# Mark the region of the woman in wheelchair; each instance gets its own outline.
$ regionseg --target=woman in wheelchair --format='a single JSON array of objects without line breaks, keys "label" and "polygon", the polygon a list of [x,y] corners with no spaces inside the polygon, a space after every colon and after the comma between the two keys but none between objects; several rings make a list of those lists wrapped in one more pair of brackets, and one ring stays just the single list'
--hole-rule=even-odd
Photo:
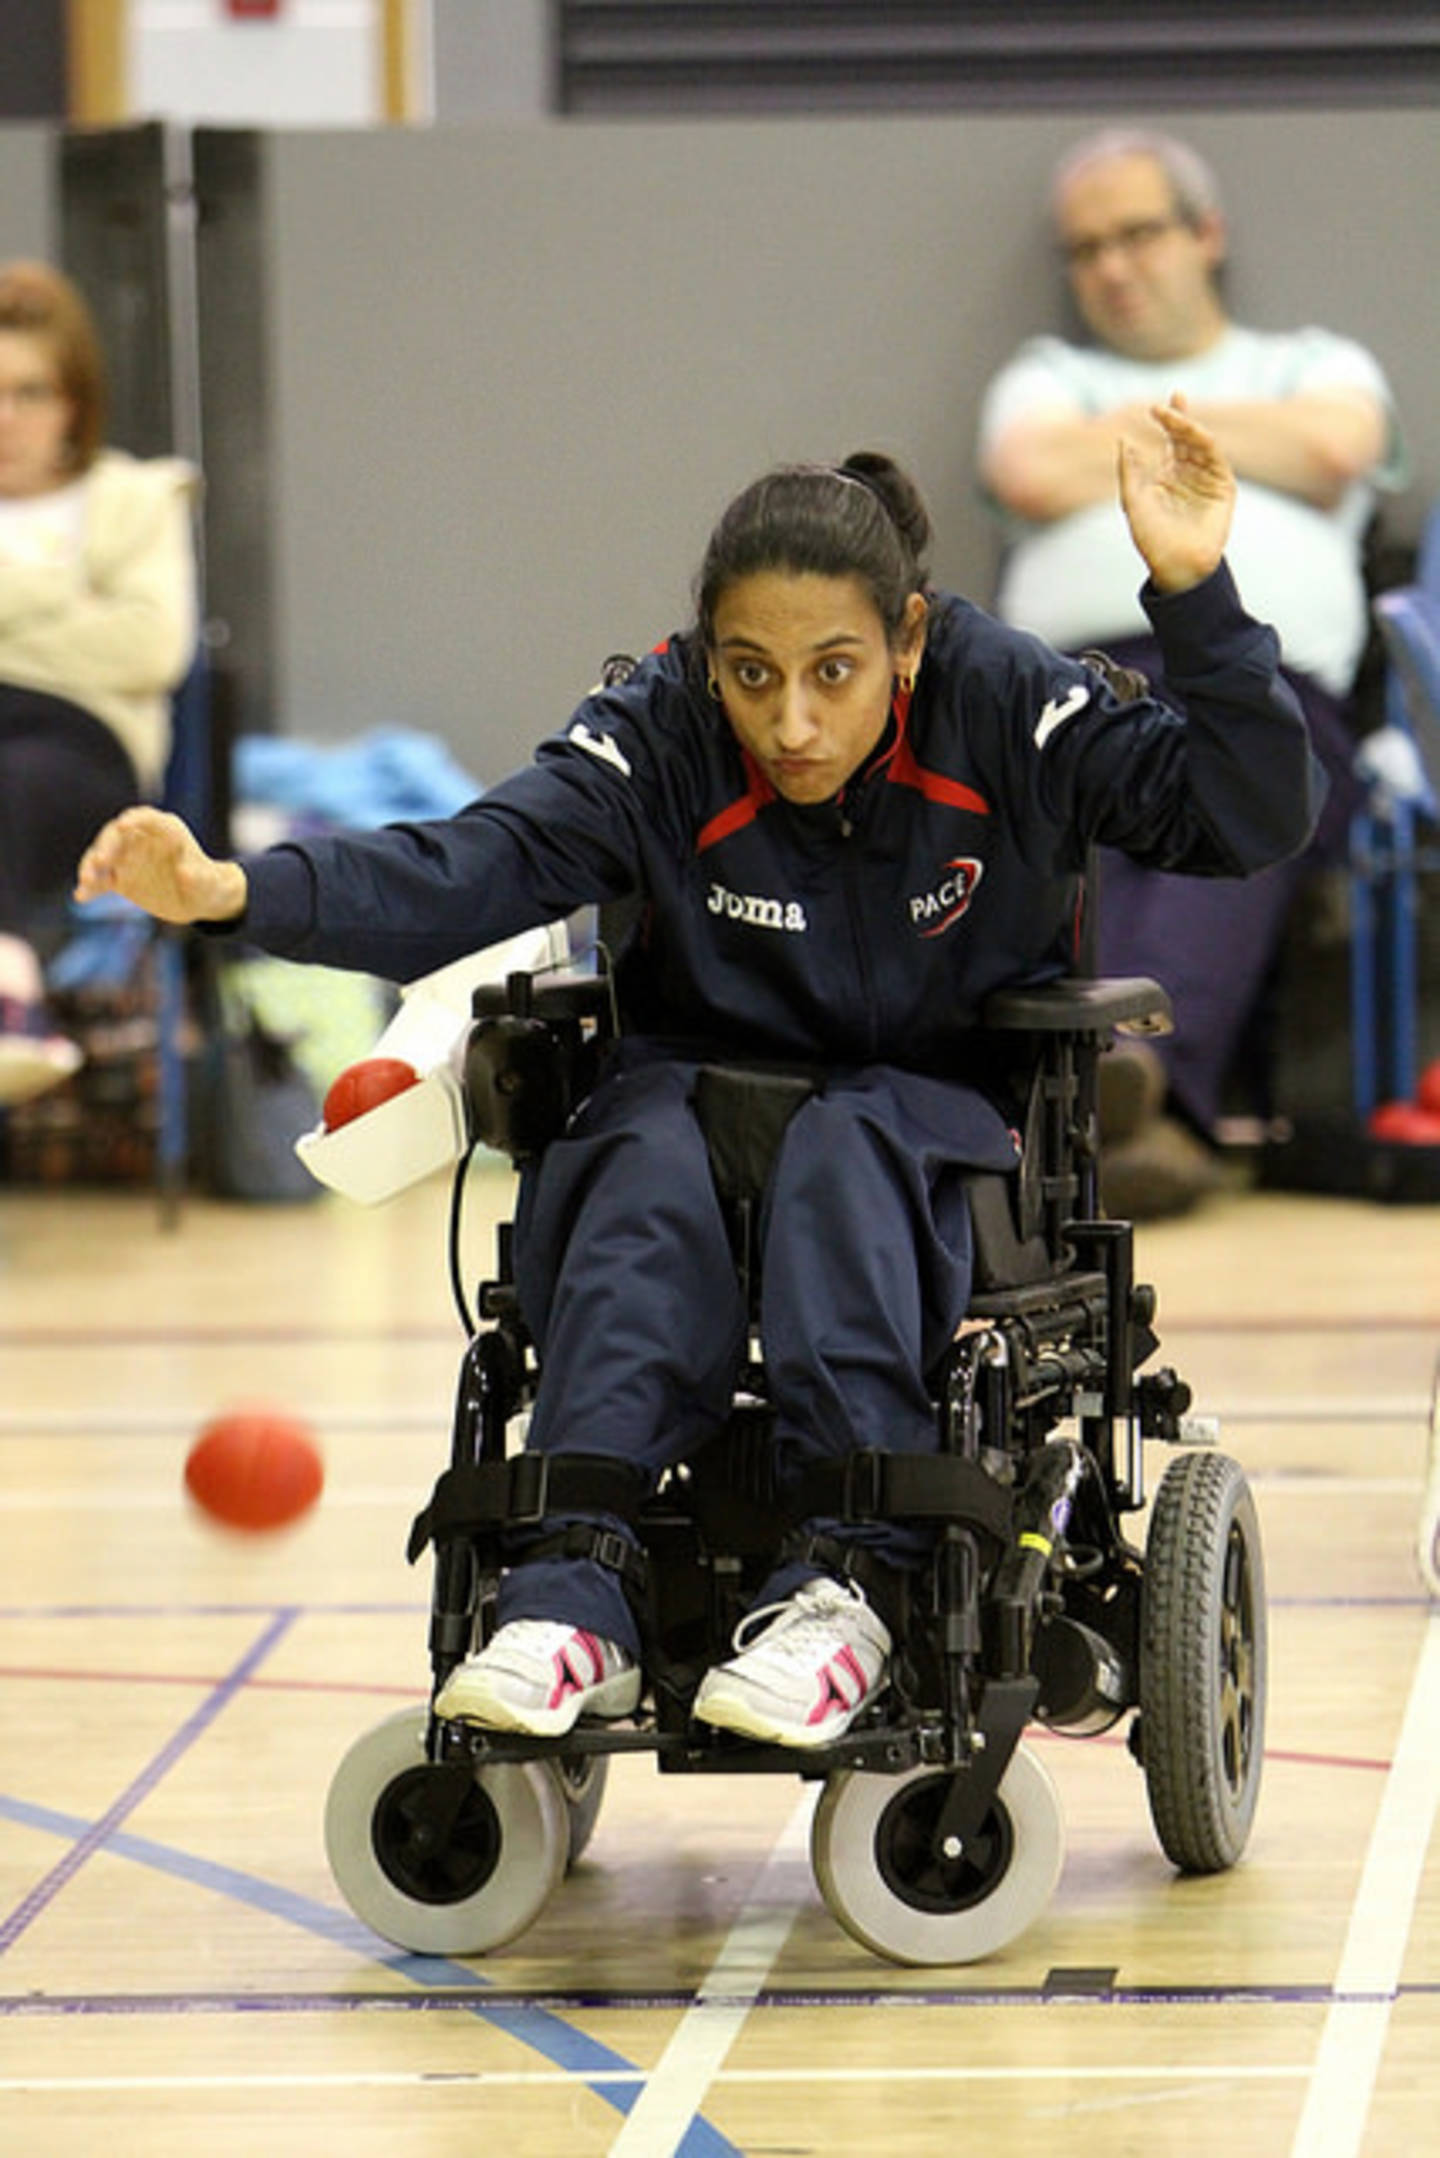
[{"label": "woman in wheelchair", "polygon": [[[617,683],[591,693],[530,764],[450,820],[283,845],[236,862],[210,859],[173,817],[132,809],[106,828],[82,860],[78,897],[118,890],[165,920],[235,925],[268,951],[406,980],[589,903],[639,902],[614,978],[622,1030],[589,1097],[523,1179],[515,1239],[519,1301],[541,1361],[527,1448],[569,1469],[550,1478],[550,1509],[504,1573],[492,1637],[451,1672],[435,1704],[440,1716],[543,1738],[635,1711],[642,1689],[634,1515],[665,1470],[692,1457],[726,1416],[752,1324],[696,1103],[709,1065],[780,1066],[801,1076],[774,1146],[759,1218],[759,1328],[773,1396],[779,1489],[804,1494],[817,1466],[864,1450],[928,1453],[938,1445],[931,1382],[967,1308],[973,1267],[965,1172],[1014,1167],[1016,1104],[977,1017],[987,994],[1073,967],[1080,877],[1091,846],[1117,846],[1145,865],[1206,875],[1241,876],[1297,851],[1310,833],[1321,783],[1269,629],[1246,616],[1224,562],[1234,481],[1213,440],[1176,398],[1121,456],[1118,481],[1173,699],[1059,654],[928,583],[929,520],[909,479],[880,454],[772,471],[736,496],[713,531],[696,584],[696,620]],[[796,1520],[728,1655],[702,1678],[691,1711],[700,1722],[801,1751],[832,1745],[888,1681],[896,1590],[932,1548],[923,1522],[839,1519],[819,1505]]]}]

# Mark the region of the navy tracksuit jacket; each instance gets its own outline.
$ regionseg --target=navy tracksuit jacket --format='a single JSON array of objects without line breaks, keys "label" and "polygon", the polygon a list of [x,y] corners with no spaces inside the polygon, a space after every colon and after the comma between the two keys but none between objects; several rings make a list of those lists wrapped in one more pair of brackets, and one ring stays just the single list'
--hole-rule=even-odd
[{"label": "navy tracksuit jacket", "polygon": [[[787,805],[741,750],[684,639],[653,653],[621,687],[592,694],[524,769],[449,820],[280,846],[249,860],[245,936],[274,952],[406,980],[584,904],[639,897],[642,918],[618,965],[623,1053],[523,1191],[517,1229],[518,1286],[544,1358],[530,1445],[615,1454],[657,1471],[692,1450],[724,1415],[745,1331],[729,1250],[688,1094],[695,1060],[753,1058],[822,1064],[830,1077],[788,1126],[766,1205],[762,1323],[782,1467],[853,1446],[933,1447],[934,1421],[925,1382],[965,1308],[971,1264],[962,1167],[1009,1167],[1016,1147],[974,1017],[992,988],[1062,973],[1073,959],[1079,876],[1091,844],[1115,846],[1151,868],[1240,876],[1297,851],[1311,831],[1322,785],[1271,631],[1245,616],[1226,568],[1186,594],[1145,596],[1180,712],[1148,697],[1121,704],[1098,674],[952,596],[936,597],[913,697],[898,702],[880,746],[833,804]],[[615,1576],[591,1561],[539,1561],[506,1576],[500,1616],[559,1616],[635,1647],[635,1629]],[[865,1532],[890,1560],[914,1558],[918,1542],[894,1527]],[[782,1595],[798,1577],[792,1566],[768,1586]]]}]

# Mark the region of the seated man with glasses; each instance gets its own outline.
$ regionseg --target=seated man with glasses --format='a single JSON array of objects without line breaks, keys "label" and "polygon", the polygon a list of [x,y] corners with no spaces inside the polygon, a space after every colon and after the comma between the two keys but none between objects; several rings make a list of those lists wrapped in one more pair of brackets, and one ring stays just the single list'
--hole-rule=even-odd
[{"label": "seated man with glasses", "polygon": [[[1139,606],[1116,489],[1117,442],[1143,430],[1150,407],[1178,390],[1221,445],[1239,481],[1230,553],[1248,602],[1280,631],[1284,662],[1333,785],[1316,847],[1322,860],[1341,843],[1354,795],[1348,702],[1369,625],[1361,555],[1377,489],[1403,485],[1405,459],[1383,370],[1363,346],[1319,328],[1267,331],[1232,321],[1220,287],[1227,233],[1214,175],[1190,147],[1161,135],[1125,130],[1089,137],[1063,157],[1052,184],[1051,212],[1069,289],[1089,339],[1030,338],[986,389],[977,453],[982,484],[1002,521],[1006,548],[995,612],[1069,652],[1098,645],[1123,664],[1156,676],[1160,657]],[[1219,1180],[1212,1138],[1228,1073],[1243,1047],[1304,864],[1286,863],[1245,884],[1178,878],[1105,859],[1098,965],[1104,973],[1157,976],[1169,988],[1177,1031],[1161,1048],[1118,1051],[1102,1063],[1103,1181],[1110,1210],[1137,1218],[1183,1210]]]}]

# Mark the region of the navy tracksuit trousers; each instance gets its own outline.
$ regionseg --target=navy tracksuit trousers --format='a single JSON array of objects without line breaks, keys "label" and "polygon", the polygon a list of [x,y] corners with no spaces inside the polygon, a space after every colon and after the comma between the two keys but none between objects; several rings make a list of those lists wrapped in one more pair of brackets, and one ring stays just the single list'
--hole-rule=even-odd
[{"label": "navy tracksuit trousers", "polygon": [[[972,1257],[964,1168],[1010,1169],[1019,1151],[997,1110],[972,1090],[885,1066],[834,1075],[794,1113],[781,1142],[761,1212],[761,1341],[775,1409],[779,1475],[825,1455],[860,1449],[933,1450],[938,1436],[927,1378],[938,1366],[968,1301]],[[527,1447],[613,1455],[654,1475],[694,1453],[727,1416],[746,1341],[746,1314],[703,1134],[690,1101],[698,1066],[629,1045],[572,1124],[523,1181],[516,1224],[516,1277],[523,1312],[540,1349],[541,1376]],[[514,1566],[501,1585],[498,1618],[561,1618],[638,1651],[635,1623],[616,1573],[593,1560],[544,1558]],[[871,1523],[843,1531],[893,1565],[915,1564],[929,1539],[898,1524]],[[765,1586],[762,1602],[788,1595],[816,1567],[785,1564]]]}]

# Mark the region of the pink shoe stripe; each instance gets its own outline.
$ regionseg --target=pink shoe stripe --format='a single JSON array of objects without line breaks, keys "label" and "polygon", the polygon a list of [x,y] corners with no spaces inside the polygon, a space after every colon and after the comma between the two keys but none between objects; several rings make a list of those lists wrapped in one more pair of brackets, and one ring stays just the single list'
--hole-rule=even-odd
[{"label": "pink shoe stripe", "polygon": [[[604,1658],[597,1638],[587,1631],[577,1630],[552,1659],[556,1682],[545,1706],[555,1709],[568,1695],[585,1691],[588,1687],[599,1683],[604,1678]],[[589,1657],[594,1674],[590,1678],[584,1677],[573,1659],[577,1646]]]},{"label": "pink shoe stripe", "polygon": [[604,1677],[604,1658],[598,1639],[590,1631],[578,1630],[571,1639],[581,1645],[589,1656],[593,1667],[593,1683],[599,1683]]},{"label": "pink shoe stripe", "polygon": [[[848,1644],[819,1673],[822,1690],[820,1698],[807,1719],[807,1725],[814,1726],[836,1711],[847,1712],[859,1706],[869,1688],[862,1668]],[[849,1696],[840,1683],[841,1676],[851,1680],[854,1690]]]},{"label": "pink shoe stripe", "polygon": [[862,1700],[869,1687],[864,1671],[851,1647],[847,1645],[840,1652],[835,1660],[843,1671],[853,1679],[855,1686],[855,1702]]}]

